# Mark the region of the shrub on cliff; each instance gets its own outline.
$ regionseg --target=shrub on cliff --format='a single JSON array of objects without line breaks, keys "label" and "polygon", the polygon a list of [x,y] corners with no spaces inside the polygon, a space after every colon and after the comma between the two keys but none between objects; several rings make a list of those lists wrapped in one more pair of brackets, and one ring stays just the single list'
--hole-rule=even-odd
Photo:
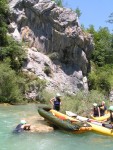
[{"label": "shrub on cliff", "polygon": [[55,1],[55,2],[58,6],[63,7],[63,0],[52,0]]},{"label": "shrub on cliff", "polygon": [[29,74],[25,72],[24,73],[20,73],[22,74],[20,75],[23,80],[23,82],[21,82],[21,85],[23,94],[26,94],[28,96],[32,91],[36,93],[37,96],[35,98],[35,96],[30,99],[30,97],[28,97],[28,101],[33,101],[37,102],[38,101],[42,101],[42,93],[45,88],[46,83],[45,80],[42,80],[34,74],[32,73]]},{"label": "shrub on cliff", "polygon": [[14,40],[13,38],[9,37],[8,38],[7,44],[3,47],[1,47],[0,54],[0,61],[3,61],[8,58],[10,61],[9,61],[11,68],[15,70],[15,71],[19,71],[21,68],[23,64],[26,57],[25,50],[23,50],[22,45]]}]

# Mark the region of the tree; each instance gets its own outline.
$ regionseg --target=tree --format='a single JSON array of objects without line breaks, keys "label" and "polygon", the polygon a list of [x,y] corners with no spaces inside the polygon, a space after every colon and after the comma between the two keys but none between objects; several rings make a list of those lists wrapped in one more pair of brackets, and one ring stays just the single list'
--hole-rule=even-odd
[{"label": "tree", "polygon": [[0,0],[0,46],[4,46],[7,42],[7,34],[6,36],[7,30],[7,25],[6,20],[8,13],[8,9],[7,0]]},{"label": "tree", "polygon": [[89,80],[89,86],[90,90],[94,89],[104,93],[104,94],[108,95],[110,90],[113,85],[113,74],[112,70],[113,66],[113,35],[109,32],[108,28],[104,27],[105,28],[100,27],[98,31],[95,31],[94,26],[92,25],[86,30],[90,33],[91,33],[94,39],[95,47],[92,55],[91,60],[93,63],[92,67],[91,68],[91,73],[90,73],[88,78]]},{"label": "tree", "polygon": [[23,51],[22,45],[14,40],[13,38],[9,37],[8,38],[7,45],[1,48],[0,59],[0,61],[3,61],[8,58],[9,60],[9,61],[11,68],[17,71],[19,71],[21,68],[24,62],[26,56],[25,51],[24,49]]},{"label": "tree", "polygon": [[77,7],[75,11],[77,13],[78,17],[79,19],[82,14],[79,8]]},{"label": "tree", "polygon": [[63,7],[63,0],[52,0],[55,1],[55,2],[58,6]]},{"label": "tree", "polygon": [[17,81],[18,81],[18,78],[14,70],[12,70],[8,64],[4,63],[0,63],[0,102],[13,103],[17,102],[21,102],[23,99],[21,92],[21,88],[20,90],[19,85]]},{"label": "tree", "polygon": [[91,25],[87,31],[92,34],[93,38],[94,38],[95,48],[92,55],[92,61],[97,64],[97,65],[101,67],[105,65],[106,63],[109,64],[113,63],[113,35],[109,32],[108,28],[104,27],[105,28],[100,27],[98,31],[95,31],[94,26]]},{"label": "tree", "polygon": [[96,67],[96,69],[91,71],[89,74],[88,78],[89,80],[89,86],[90,90],[97,90],[101,92],[106,95],[108,95],[113,84],[113,82],[111,82],[113,77],[112,78],[113,74],[113,70],[112,72],[113,65],[106,65],[102,67]]},{"label": "tree", "polygon": [[108,18],[107,22],[112,23],[113,23],[113,14],[112,12],[109,16],[109,20]]}]

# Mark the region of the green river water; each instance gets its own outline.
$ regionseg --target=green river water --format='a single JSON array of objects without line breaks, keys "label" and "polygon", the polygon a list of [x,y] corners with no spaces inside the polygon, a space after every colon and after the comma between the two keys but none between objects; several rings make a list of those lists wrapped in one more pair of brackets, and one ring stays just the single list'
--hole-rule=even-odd
[{"label": "green river water", "polygon": [[22,117],[27,118],[25,117],[31,116],[38,113],[35,105],[33,104],[27,104],[29,105],[17,106],[6,106],[0,105],[0,150],[113,150],[113,137],[105,136],[94,133],[86,133],[77,135],[75,134],[71,134],[60,131],[55,131],[51,133],[34,133],[24,132],[20,134],[13,134],[12,131],[18,123]]}]

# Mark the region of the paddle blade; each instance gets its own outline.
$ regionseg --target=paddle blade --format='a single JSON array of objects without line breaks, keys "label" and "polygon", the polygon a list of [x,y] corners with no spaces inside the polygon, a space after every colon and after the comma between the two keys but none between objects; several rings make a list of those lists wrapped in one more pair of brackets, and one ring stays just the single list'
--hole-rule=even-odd
[{"label": "paddle blade", "polygon": [[71,117],[77,117],[77,114],[70,111],[66,111],[66,115],[67,115]]}]

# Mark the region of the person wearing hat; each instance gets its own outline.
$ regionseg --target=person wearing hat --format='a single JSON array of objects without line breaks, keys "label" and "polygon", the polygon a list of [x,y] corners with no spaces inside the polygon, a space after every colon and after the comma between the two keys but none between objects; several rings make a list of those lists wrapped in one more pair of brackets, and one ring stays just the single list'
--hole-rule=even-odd
[{"label": "person wearing hat", "polygon": [[61,95],[58,93],[57,92],[56,97],[55,97],[51,99],[50,98],[50,103],[53,105],[53,109],[58,110],[56,111],[60,111],[61,101],[61,97],[60,99]]},{"label": "person wearing hat", "polygon": [[100,110],[96,102],[95,104],[94,102],[93,107],[93,116],[95,117],[99,117],[100,115]]},{"label": "person wearing hat", "polygon": [[107,107],[105,105],[105,101],[102,101],[101,105],[99,105],[100,112],[100,116],[104,116],[107,109]]},{"label": "person wearing hat", "polygon": [[28,124],[27,124],[25,120],[21,120],[20,123],[20,125],[19,123],[13,131],[13,133],[19,133],[23,131],[24,130],[30,130],[30,126],[32,125]]}]

